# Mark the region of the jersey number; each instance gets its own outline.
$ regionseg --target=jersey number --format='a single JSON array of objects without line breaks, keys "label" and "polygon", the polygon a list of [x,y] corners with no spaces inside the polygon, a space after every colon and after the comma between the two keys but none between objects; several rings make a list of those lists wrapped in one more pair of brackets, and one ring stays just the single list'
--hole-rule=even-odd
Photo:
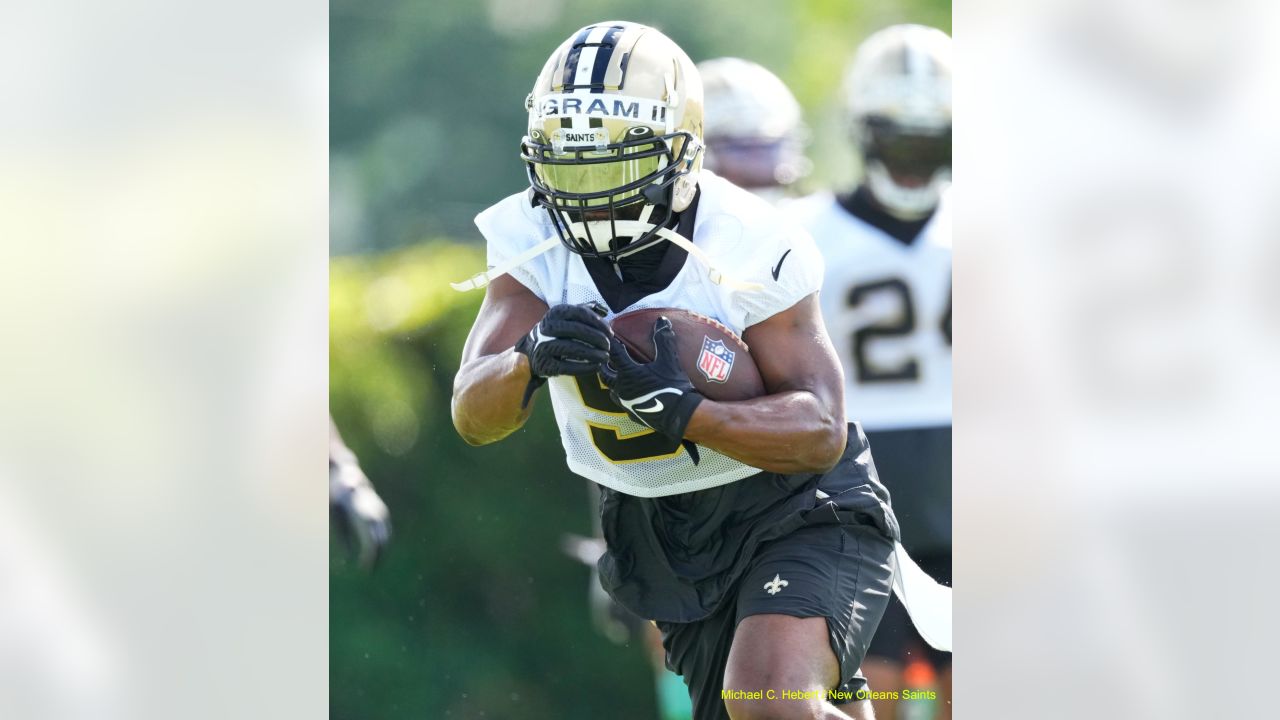
[{"label": "jersey number", "polygon": [[[854,286],[848,294],[847,305],[852,308],[858,307],[872,295],[883,293],[897,296],[900,311],[895,320],[887,320],[858,329],[853,335],[853,356],[858,383],[901,381],[919,380],[919,364],[916,358],[908,357],[895,367],[879,367],[872,363],[868,356],[868,344],[875,340],[909,336],[916,328],[916,314],[910,291],[905,282],[897,277]],[[949,291],[947,307],[938,325],[949,347],[951,343],[951,303]]]},{"label": "jersey number", "polygon": [[[593,443],[605,457],[616,463],[634,462],[673,456],[683,450],[680,441],[671,439],[647,428],[630,435],[624,434],[619,426],[600,424],[587,421]],[[575,376],[584,405],[596,411],[626,417],[626,412],[609,397],[609,391],[596,374]]]}]

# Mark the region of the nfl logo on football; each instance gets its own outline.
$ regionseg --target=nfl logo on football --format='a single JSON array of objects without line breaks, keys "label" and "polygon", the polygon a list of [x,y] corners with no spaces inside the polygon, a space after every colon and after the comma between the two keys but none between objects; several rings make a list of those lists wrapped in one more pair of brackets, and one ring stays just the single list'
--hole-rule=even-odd
[{"label": "nfl logo on football", "polygon": [[731,350],[720,340],[712,340],[704,335],[704,341],[697,365],[702,374],[711,382],[722,383],[726,382],[732,369],[735,353]]}]

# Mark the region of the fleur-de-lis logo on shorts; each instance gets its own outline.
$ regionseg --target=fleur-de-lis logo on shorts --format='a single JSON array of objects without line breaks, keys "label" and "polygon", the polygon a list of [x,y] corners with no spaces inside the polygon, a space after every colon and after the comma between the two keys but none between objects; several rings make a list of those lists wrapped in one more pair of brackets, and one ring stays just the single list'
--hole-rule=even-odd
[{"label": "fleur-de-lis logo on shorts", "polygon": [[775,574],[775,578],[771,581],[766,583],[763,587],[770,595],[775,595],[788,585],[788,581],[781,579],[779,574]]}]

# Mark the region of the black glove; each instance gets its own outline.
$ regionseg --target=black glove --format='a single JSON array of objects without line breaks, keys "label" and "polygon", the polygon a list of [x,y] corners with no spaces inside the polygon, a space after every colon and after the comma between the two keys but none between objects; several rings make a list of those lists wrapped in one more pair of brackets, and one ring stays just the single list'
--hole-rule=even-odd
[{"label": "black glove", "polygon": [[351,552],[361,567],[371,569],[375,566],[391,536],[391,524],[388,509],[358,465],[351,463],[336,463],[331,459],[329,465],[329,482],[331,517]]},{"label": "black glove", "polygon": [[579,375],[596,373],[607,362],[611,331],[601,318],[603,308],[592,305],[562,305],[552,306],[538,324],[515,344],[514,349],[528,357],[532,375],[521,405],[526,407],[534,391],[544,383],[546,378],[561,375]]},{"label": "black glove", "polygon": [[[621,342],[614,338],[610,348],[610,362],[599,371],[610,390],[611,398],[636,421],[670,438],[683,440],[684,433],[695,410],[704,398],[695,389],[678,362],[675,333],[669,320],[661,316],[654,324],[655,359],[650,363],[640,364],[635,361]],[[697,462],[696,451],[690,453]]]}]

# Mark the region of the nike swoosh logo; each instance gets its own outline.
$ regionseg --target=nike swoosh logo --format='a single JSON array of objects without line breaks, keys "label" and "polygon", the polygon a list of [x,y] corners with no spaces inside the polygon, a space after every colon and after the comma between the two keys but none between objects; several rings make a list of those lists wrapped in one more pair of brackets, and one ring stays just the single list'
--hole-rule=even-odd
[{"label": "nike swoosh logo", "polygon": [[534,331],[535,347],[540,346],[543,342],[548,342],[555,339],[542,333],[539,325],[535,326]]},{"label": "nike swoosh logo", "polygon": [[663,403],[659,400],[655,398],[652,406],[644,408],[637,407],[633,407],[633,412],[653,413],[660,412],[664,407]]},{"label": "nike swoosh logo", "polygon": [[[665,408],[658,396],[665,394],[673,394],[677,396],[684,394],[681,390],[673,388],[662,388],[629,401],[624,400],[622,403],[625,408],[632,412],[639,413],[651,414],[659,412]],[[643,408],[639,407],[642,403],[647,403],[651,401],[653,404]]]},{"label": "nike swoosh logo", "polygon": [[791,251],[789,248],[783,255],[780,259],[777,265],[773,268],[772,273],[773,278],[776,282],[779,277],[781,268],[784,261]]}]

